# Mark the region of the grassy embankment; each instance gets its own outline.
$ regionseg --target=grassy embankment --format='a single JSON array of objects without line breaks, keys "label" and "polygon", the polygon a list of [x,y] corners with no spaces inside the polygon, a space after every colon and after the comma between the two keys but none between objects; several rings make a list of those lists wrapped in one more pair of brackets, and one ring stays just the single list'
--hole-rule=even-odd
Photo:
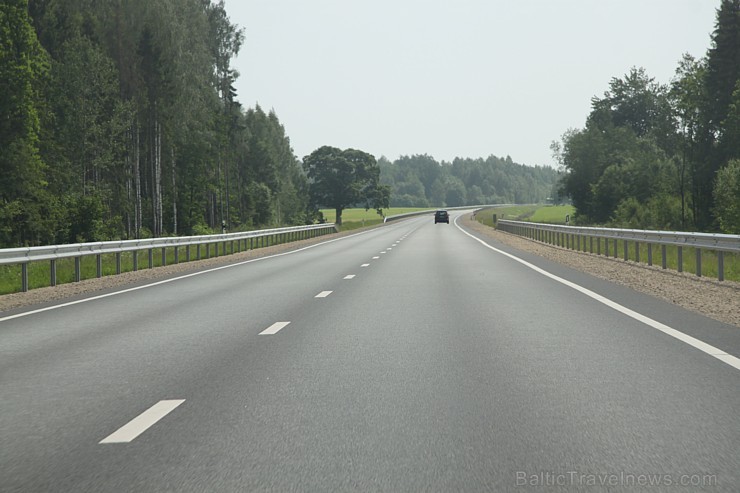
[{"label": "grassy embankment", "polygon": [[[566,215],[573,217],[574,209],[570,206],[519,206],[513,207],[484,209],[476,215],[478,221],[489,226],[493,226],[493,214],[497,214],[497,219],[505,219],[553,224],[565,224]],[[702,275],[711,278],[717,278],[718,272],[718,259],[717,252],[702,250]],[[725,252],[724,261],[725,279],[740,282],[740,256]],[[683,247],[683,272],[696,273],[696,249],[689,247]],[[678,270],[678,247],[669,245],[666,249],[666,259],[667,269]],[[624,241],[618,242],[615,255],[613,239],[609,245],[609,253],[611,257],[624,258]],[[662,265],[662,254],[660,246],[653,245],[653,265]],[[600,248],[601,253],[606,252],[605,239],[594,238],[594,253]],[[640,263],[647,264],[648,258],[646,244],[640,244]],[[628,259],[636,261],[636,247],[633,241],[628,244]],[[582,240],[581,247],[584,251],[588,249],[589,245],[587,240]],[[575,249],[576,245],[570,245]]]},{"label": "grassy embankment", "polygon": [[[342,224],[339,228],[340,232],[379,224],[383,222],[383,218],[373,209],[366,210],[361,208],[354,208],[352,209],[345,209],[342,213]],[[426,210],[436,210],[433,208],[391,208],[382,210],[385,216],[389,216]],[[327,223],[334,223],[336,214],[334,209],[322,209],[321,211]]]}]

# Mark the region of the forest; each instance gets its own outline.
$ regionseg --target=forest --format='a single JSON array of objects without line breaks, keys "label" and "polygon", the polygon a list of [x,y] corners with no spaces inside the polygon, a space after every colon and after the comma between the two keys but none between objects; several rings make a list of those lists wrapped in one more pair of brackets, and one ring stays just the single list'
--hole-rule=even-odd
[{"label": "forest", "polygon": [[[6,0],[0,12],[0,106],[4,117],[0,123],[0,247],[7,247],[234,231],[277,225],[303,224],[318,219],[318,207],[335,205],[315,177],[323,175],[308,163],[302,163],[294,154],[285,130],[274,112],[241,107],[233,84],[240,75],[231,65],[244,42],[244,31],[230,21],[223,0],[110,0]],[[385,159],[341,160],[348,166],[379,168],[380,185],[369,174],[374,191],[354,204],[375,207],[386,204],[390,191],[392,206],[451,206],[492,202],[542,202],[552,193],[557,173],[549,168],[531,168],[513,163],[511,158],[463,159],[439,163],[426,155],[403,157],[392,163]],[[364,155],[361,151],[337,151],[347,156]]]},{"label": "forest", "polygon": [[641,68],[634,68],[622,78],[613,78],[603,96],[593,98],[585,128],[569,130],[552,148],[563,170],[560,191],[572,199],[579,224],[597,224],[644,229],[693,230],[740,234],[740,0],[722,0],[707,55],[699,60],[687,54],[681,59],[669,84],[659,84]]},{"label": "forest", "polygon": [[243,43],[244,32],[229,21],[223,0],[110,0],[4,0],[0,14],[0,165],[0,247],[185,234],[203,234],[215,231],[249,229],[270,224],[301,224],[306,222],[308,193],[306,177],[277,116],[258,107],[245,110],[239,103],[233,84],[239,75],[230,65]]},{"label": "forest", "polygon": [[433,157],[426,155],[401,156],[393,162],[383,157],[378,160],[381,173],[381,183],[391,188],[390,204],[394,207],[422,207],[457,206],[491,204],[507,204],[544,203],[549,199],[554,200],[557,195],[558,172],[554,168],[540,166],[532,167],[515,163],[509,156],[502,158],[490,156],[486,159],[467,159],[457,158],[450,162],[437,162]]}]

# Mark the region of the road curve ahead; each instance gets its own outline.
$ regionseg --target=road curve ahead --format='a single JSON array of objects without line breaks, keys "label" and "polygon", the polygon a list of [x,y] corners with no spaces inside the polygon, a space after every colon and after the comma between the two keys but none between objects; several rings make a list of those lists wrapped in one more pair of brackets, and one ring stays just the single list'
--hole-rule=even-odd
[{"label": "road curve ahead", "polygon": [[434,224],[431,216],[414,218],[300,250],[45,311],[0,314],[0,492],[279,491],[737,491],[740,486],[740,330],[624,288],[496,244],[485,245],[456,224],[460,212],[452,212],[450,224]]}]

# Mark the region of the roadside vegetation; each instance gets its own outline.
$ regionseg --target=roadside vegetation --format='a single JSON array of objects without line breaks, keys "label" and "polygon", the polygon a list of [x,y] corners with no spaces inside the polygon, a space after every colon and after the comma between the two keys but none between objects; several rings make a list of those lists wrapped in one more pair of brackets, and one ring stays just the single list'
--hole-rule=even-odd
[{"label": "roadside vegetation", "polygon": [[522,205],[518,206],[512,206],[485,208],[476,214],[477,221],[492,227],[494,226],[493,215],[495,214],[497,219],[534,222],[552,224],[566,224],[566,217],[569,217],[572,223],[575,210],[573,206],[569,205],[552,205],[548,206],[538,205]]},{"label": "roadside vegetation", "polygon": [[[341,231],[360,228],[379,224],[383,222],[384,217],[426,210],[433,210],[435,209],[422,207],[421,208],[409,207],[393,207],[382,209],[382,217],[377,211],[372,209],[354,208],[344,210],[342,225],[337,227]],[[324,219],[328,223],[335,223],[335,211],[332,209],[320,209]]]},{"label": "roadside vegetation", "polygon": [[584,128],[568,130],[552,148],[563,170],[560,193],[570,198],[576,209],[578,223],[584,225],[604,225],[623,228],[718,232],[740,234],[740,74],[740,0],[722,0],[717,11],[716,25],[706,56],[698,59],[686,54],[679,62],[672,80],[666,84],[658,83],[641,68],[634,68],[622,78],[612,78],[603,96],[592,98],[591,109]]}]

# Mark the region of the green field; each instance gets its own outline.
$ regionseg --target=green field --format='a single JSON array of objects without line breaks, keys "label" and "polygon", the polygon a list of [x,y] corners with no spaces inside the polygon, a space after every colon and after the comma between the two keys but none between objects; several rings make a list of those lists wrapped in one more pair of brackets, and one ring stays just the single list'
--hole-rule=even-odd
[{"label": "green field", "polygon": [[527,205],[518,206],[496,207],[483,209],[475,215],[478,221],[489,226],[493,226],[493,214],[499,219],[555,224],[564,224],[567,214],[572,218],[574,213],[574,209],[571,205],[559,206]]},{"label": "green field", "polygon": [[[361,208],[343,209],[342,216],[342,225],[339,229],[344,231],[379,224],[383,222],[383,218],[373,209],[366,210]],[[432,208],[391,208],[382,210],[385,216],[389,216],[426,210],[435,210]],[[335,222],[336,216],[334,209],[320,209],[327,223],[331,223]]]},{"label": "green field", "polygon": [[546,206],[537,208],[531,216],[525,220],[538,223],[557,224],[566,224],[566,216],[570,216],[571,222],[575,211],[574,207],[570,205],[564,205],[560,206]]}]

